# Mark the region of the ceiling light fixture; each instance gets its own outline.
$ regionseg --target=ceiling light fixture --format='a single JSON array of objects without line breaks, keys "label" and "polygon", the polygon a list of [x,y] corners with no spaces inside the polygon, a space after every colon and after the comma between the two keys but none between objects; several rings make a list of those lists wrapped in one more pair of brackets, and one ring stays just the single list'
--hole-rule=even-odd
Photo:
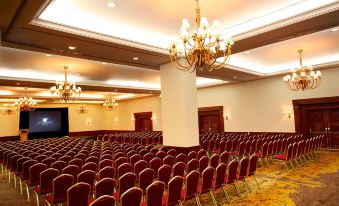
[{"label": "ceiling light fixture", "polygon": [[139,60],[139,58],[137,57],[133,57],[133,60]]},{"label": "ceiling light fixture", "polygon": [[87,113],[89,109],[88,109],[87,105],[81,105],[75,109],[77,110],[77,111],[82,114]]},{"label": "ceiling light fixture", "polygon": [[71,50],[75,50],[77,48],[74,46],[69,46],[67,47]]},{"label": "ceiling light fixture", "polygon": [[4,104],[0,106],[0,111],[2,114],[9,115],[13,114],[17,111],[19,110],[18,105],[16,104]]},{"label": "ceiling light fixture", "polygon": [[50,88],[50,91],[54,100],[66,102],[71,101],[75,101],[79,96],[80,98],[81,90],[82,92],[81,88],[76,86],[75,82],[69,82],[67,79],[68,66],[64,66],[64,81],[56,81],[56,85]]},{"label": "ceiling light fixture", "polygon": [[52,54],[47,54],[44,56],[50,57],[51,55]]},{"label": "ceiling light fixture", "polygon": [[302,62],[302,54],[303,50],[299,49],[298,51],[299,55],[300,68],[294,69],[291,70],[291,74],[285,76],[283,79],[284,84],[286,85],[289,90],[294,91],[302,91],[312,89],[314,89],[320,85],[321,79],[321,72],[319,71],[314,71],[312,66],[303,67]]},{"label": "ceiling light fixture", "polygon": [[[189,25],[188,19],[183,19],[182,23],[180,39],[170,45],[169,51],[171,60],[176,66],[177,69],[184,71],[188,71],[193,72],[197,69],[201,71],[205,70],[210,71],[222,68],[228,61],[231,55],[231,48],[234,42],[229,38],[224,38],[217,32],[219,25],[218,21],[214,21],[212,28],[209,28],[208,21],[206,17],[201,17],[200,15],[199,0],[196,0],[196,21],[197,27],[195,32],[189,33],[190,23]],[[221,62],[217,62],[217,60],[220,56],[224,58]],[[184,64],[179,60],[183,54]]]},{"label": "ceiling light fixture", "polygon": [[105,102],[103,104],[104,109],[108,111],[112,111],[117,109],[118,107],[118,102],[117,104],[114,98],[113,100],[113,94],[111,93],[109,93],[109,98],[105,100]]},{"label": "ceiling light fixture", "polygon": [[102,62],[103,66],[104,65],[108,64],[106,62]]},{"label": "ceiling light fixture", "polygon": [[338,28],[334,28],[330,30],[333,32],[335,32],[339,30]]},{"label": "ceiling light fixture", "polygon": [[110,8],[112,8],[116,7],[116,3],[112,2],[107,2],[107,6]]},{"label": "ceiling light fixture", "polygon": [[35,107],[37,103],[32,97],[28,97],[27,92],[27,86],[25,89],[26,96],[24,97],[19,98],[17,102],[15,102],[15,103],[19,109],[20,111],[25,112],[34,111],[35,109]]}]

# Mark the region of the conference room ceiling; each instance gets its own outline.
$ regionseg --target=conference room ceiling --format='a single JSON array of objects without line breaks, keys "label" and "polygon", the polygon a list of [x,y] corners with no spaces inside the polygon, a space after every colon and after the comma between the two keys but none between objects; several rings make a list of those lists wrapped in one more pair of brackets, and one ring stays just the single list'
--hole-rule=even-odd
[{"label": "conference room ceiling", "polygon": [[[0,25],[1,29],[0,68],[0,85],[16,86],[28,84],[32,87],[49,88],[53,80],[62,78],[63,73],[62,66],[69,65],[71,78],[79,81],[82,88],[91,91],[99,91],[108,92],[117,89],[121,92],[138,93],[160,93],[160,65],[170,62],[166,49],[173,36],[178,35],[182,18],[188,18],[193,27],[195,16],[195,1],[169,0],[156,1],[142,0],[54,0],[12,0],[0,2]],[[244,82],[284,74],[299,63],[296,49],[304,48],[304,64],[312,64],[320,69],[338,65],[339,57],[339,31],[335,31],[339,25],[339,1],[329,0],[318,1],[314,0],[274,0],[254,1],[244,0],[232,1],[200,0],[202,16],[208,17],[209,21],[219,20],[223,34],[232,36],[235,42],[230,62],[225,68],[211,72],[197,72],[197,76],[208,78],[198,80],[208,85]],[[116,7],[112,8],[107,6],[108,1],[116,3]],[[75,50],[68,49],[69,46],[76,46]]]}]

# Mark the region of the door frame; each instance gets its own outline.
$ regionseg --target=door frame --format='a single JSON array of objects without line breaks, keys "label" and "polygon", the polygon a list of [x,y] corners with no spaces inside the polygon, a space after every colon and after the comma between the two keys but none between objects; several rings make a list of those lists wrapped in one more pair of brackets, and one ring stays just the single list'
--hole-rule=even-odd
[{"label": "door frame", "polygon": [[142,131],[138,129],[140,128],[140,127],[138,119],[141,117],[148,116],[150,118],[151,126],[150,131],[153,131],[153,125],[152,116],[152,112],[137,112],[139,113],[134,113],[135,127],[135,131]]},{"label": "door frame", "polygon": [[[200,115],[218,115],[219,119],[219,131],[217,132],[224,132],[224,123],[223,110],[223,106],[214,106],[210,107],[202,107],[198,108],[198,128],[200,123],[200,121],[199,123]],[[200,133],[200,129],[199,127],[199,131]]]}]

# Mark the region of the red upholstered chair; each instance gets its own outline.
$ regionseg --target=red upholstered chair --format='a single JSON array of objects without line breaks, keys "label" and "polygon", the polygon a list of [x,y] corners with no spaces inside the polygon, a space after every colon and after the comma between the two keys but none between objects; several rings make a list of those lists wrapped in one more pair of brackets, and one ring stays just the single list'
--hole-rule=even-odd
[{"label": "red upholstered chair", "polygon": [[133,167],[134,165],[134,164],[140,160],[142,160],[142,156],[139,154],[133,154],[135,155],[131,156],[130,161],[130,163]]},{"label": "red upholstered chair", "polygon": [[76,181],[77,177],[78,173],[79,175],[79,170],[78,166],[74,165],[70,165],[66,166],[62,171],[62,174],[69,174],[73,176],[74,177],[74,181]]},{"label": "red upholstered chair", "polygon": [[42,163],[46,165],[48,169],[49,168],[50,168],[52,164],[56,161],[56,159],[51,157],[47,157],[46,159],[42,160]]},{"label": "red upholstered chair", "polygon": [[256,153],[256,155],[259,159],[262,166],[264,166],[264,161],[266,161],[266,164],[269,165],[267,160],[268,150],[268,143],[265,142],[262,146],[261,148],[262,148],[259,153]]},{"label": "red upholstered chair", "polygon": [[186,167],[185,163],[181,162],[177,162],[173,167],[173,176],[179,176],[184,177],[184,175]]},{"label": "red upholstered chair", "polygon": [[147,188],[153,181],[155,175],[154,174],[154,170],[149,168],[147,168],[145,169],[139,173],[139,186],[143,191],[145,193]]},{"label": "red upholstered chair", "polygon": [[78,158],[76,158],[72,159],[69,163],[69,165],[73,165],[78,166],[79,169],[82,168],[83,164],[84,161],[82,159]]},{"label": "red upholstered chair", "polygon": [[143,156],[149,152],[145,149],[141,149],[139,152],[139,154],[143,157],[145,157]]},{"label": "red upholstered chair", "polygon": [[51,164],[51,168],[57,169],[59,172],[60,175],[62,173],[62,169],[66,167],[66,162],[59,160]]},{"label": "red upholstered chair", "polygon": [[186,177],[186,185],[183,196],[185,202],[188,201],[189,201],[194,198],[195,198],[196,203],[197,205],[201,205],[200,202],[198,195],[198,188],[200,176],[200,174],[199,172],[194,170],[195,171],[191,171]]},{"label": "red upholstered chair", "polygon": [[54,154],[49,157],[51,157],[56,159],[57,161],[61,156],[62,158],[62,154],[60,153],[54,153]]},{"label": "red upholstered chair", "polygon": [[124,152],[116,152],[116,154],[114,156],[115,161],[116,161],[120,158],[122,157],[126,158],[126,163],[127,161],[127,159]]},{"label": "red upholstered chair", "polygon": [[197,159],[191,159],[187,164],[187,169],[186,174],[189,174],[191,171],[199,169],[198,168],[199,163]]},{"label": "red upholstered chair", "polygon": [[30,195],[29,188],[33,186],[36,186],[40,184],[40,173],[46,169],[47,169],[47,166],[45,164],[39,163],[37,163],[33,165],[29,168],[29,178],[28,180],[24,180],[24,182],[26,186],[26,192],[28,200],[29,202],[30,200]]},{"label": "red upholstered chair", "polygon": [[92,162],[87,162],[89,163],[86,163],[82,166],[81,171],[90,170],[94,172],[98,171],[97,170],[98,165],[97,164]]},{"label": "red upholstered chair", "polygon": [[282,161],[284,163],[287,170],[289,169],[287,163],[288,162],[291,166],[293,169],[294,167],[291,161],[294,147],[293,146],[291,143],[288,147],[287,153],[285,154],[276,155],[274,158],[275,160]]},{"label": "red upholstered chair", "polygon": [[251,190],[248,183],[247,184],[247,180],[246,178],[248,174],[249,164],[249,159],[250,158],[244,157],[240,160],[239,167],[239,171],[237,176],[237,180],[240,181],[244,181],[244,187],[245,185],[248,189],[250,193],[251,191]]},{"label": "red upholstered chair", "polygon": [[167,151],[167,155],[171,155],[172,157],[176,157],[176,155],[177,153],[175,149],[171,149]]},{"label": "red upholstered chair", "polygon": [[168,193],[165,199],[166,203],[166,206],[173,206],[181,203],[182,199],[181,196],[182,192],[183,182],[184,182],[183,177],[178,176],[174,176],[169,182],[168,187]]},{"label": "red upholstered chair", "polygon": [[225,152],[226,150],[226,142],[227,141],[224,140],[220,141],[219,152],[218,150],[219,154]]},{"label": "red upholstered chair", "polygon": [[116,202],[114,197],[113,196],[105,195],[97,199],[92,202],[89,206],[115,206],[115,202]]},{"label": "red upholstered chair", "polygon": [[232,155],[237,156],[238,156],[238,158],[242,157],[245,153],[246,148],[246,144],[243,140],[239,145],[239,150],[234,152],[229,153]]},{"label": "red upholstered chair", "polygon": [[210,162],[210,166],[214,168],[215,170],[217,166],[218,166],[220,157],[218,154],[217,154],[213,154],[211,157]]},{"label": "red upholstered chair", "polygon": [[104,167],[111,166],[113,165],[113,161],[108,159],[103,159],[105,160],[101,160],[99,163],[99,170],[103,169]]},{"label": "red upholstered chair", "polygon": [[207,156],[204,156],[200,158],[199,163],[199,172],[202,174],[203,171],[208,167],[209,159]]},{"label": "red upholstered chair", "polygon": [[114,178],[115,176],[115,171],[114,167],[110,166],[107,166],[103,168],[99,171],[99,180],[101,180],[105,178]]},{"label": "red upholstered chair", "polygon": [[47,204],[49,206],[53,204],[63,203],[66,202],[67,198],[67,190],[72,186],[73,180],[73,176],[71,175],[65,174],[61,174],[53,180],[53,189],[52,194],[45,196],[45,200]]},{"label": "red upholstered chair", "polygon": [[199,193],[200,195],[202,194],[209,193],[210,196],[214,204],[214,205],[218,205],[217,204],[213,191],[213,181],[214,171],[215,171],[213,167],[208,167],[203,171],[202,176],[202,182],[199,189]]},{"label": "red upholstered chair", "polygon": [[223,151],[225,152],[221,153],[220,158],[220,163],[224,163],[224,164],[228,165],[228,163],[230,155],[227,151]]},{"label": "red upholstered chair", "polygon": [[61,157],[58,159],[61,161],[67,162],[66,163],[67,166],[68,164],[73,158],[71,156],[65,155]]},{"label": "red upholstered chair", "polygon": [[110,152],[106,152],[106,154],[102,154],[101,158],[100,156],[100,161],[105,160],[105,159],[112,160],[113,158],[113,157],[111,153],[113,152],[108,153]]},{"label": "red upholstered chair", "polygon": [[136,164],[135,162],[134,169],[134,173],[136,174],[137,178],[138,181],[139,174],[141,171],[148,167],[148,162],[147,162],[144,160],[139,160]]},{"label": "red upholstered chair", "polygon": [[129,148],[129,150],[126,150],[127,156],[127,158],[130,162],[130,159],[133,155],[138,154],[137,151],[136,152],[133,148]]},{"label": "red upholstered chair", "polygon": [[120,167],[119,166],[125,163],[128,163],[128,159],[125,157],[119,157],[119,158],[115,160],[115,168],[116,170]]},{"label": "red upholstered chair", "polygon": [[143,192],[140,188],[136,187],[133,187],[129,189],[121,195],[120,206],[140,206]]},{"label": "red upholstered chair", "polygon": [[197,155],[198,157],[197,152],[193,151],[192,151],[190,152],[189,153],[187,157],[187,162],[188,162],[193,159],[197,159]]},{"label": "red upholstered chair", "polygon": [[186,155],[182,153],[181,153],[177,155],[176,158],[176,162],[181,162],[186,163]]},{"label": "red upholstered chair", "polygon": [[255,176],[257,164],[258,157],[256,155],[252,155],[249,160],[249,167],[247,176],[249,177],[253,177],[257,185],[257,186],[259,190],[260,186]]},{"label": "red upholstered chair", "polygon": [[158,171],[158,180],[164,183],[166,187],[167,187],[167,186],[172,174],[172,167],[168,165],[164,165],[160,167]]},{"label": "red upholstered chair", "polygon": [[90,191],[91,186],[87,183],[79,182],[81,183],[77,183],[70,187],[67,192],[67,206],[88,206],[88,199]]},{"label": "red upholstered chair", "polygon": [[207,151],[209,148],[209,141],[207,140],[205,140],[203,141],[201,146],[203,147],[201,148]]},{"label": "red upholstered chair", "polygon": [[149,163],[155,156],[154,154],[149,152],[150,153],[145,154],[143,157],[143,159]]},{"label": "red upholstered chair", "polygon": [[64,154],[67,155],[71,157],[72,157],[72,160],[76,154],[75,152],[71,151],[68,152]]},{"label": "red upholstered chair", "polygon": [[114,192],[115,184],[115,180],[111,178],[105,178],[101,180],[95,185],[95,197],[98,198],[105,195],[109,195],[112,196]]},{"label": "red upholstered chair", "polygon": [[18,159],[16,165],[17,163],[17,167],[15,172],[14,170],[14,177],[13,175],[15,186],[16,188],[16,183],[17,177],[18,179],[21,175],[22,177],[23,171],[23,163],[31,159],[28,157],[22,157]]},{"label": "red upholstered chair", "polygon": [[237,175],[239,162],[235,159],[236,160],[232,160],[229,164],[228,166],[227,175],[226,184],[233,184],[236,192],[237,192],[238,196],[240,197],[239,189],[238,188],[236,183],[237,181]]},{"label": "red upholstered chair", "polygon": [[118,172],[117,170],[118,175],[118,179],[119,178],[123,175],[129,172],[132,172],[133,168],[134,167],[130,164],[128,163],[124,163],[118,167]]},{"label": "red upholstered chair", "polygon": [[226,150],[227,152],[231,152],[232,150],[232,145],[233,141],[230,139],[229,138],[226,142]]},{"label": "red upholstered chair", "polygon": [[172,166],[173,166],[173,165],[175,161],[175,157],[174,157],[171,155],[167,155],[163,160],[163,164],[165,165],[166,164]]},{"label": "red upholstered chair", "polygon": [[226,175],[227,169],[227,165],[224,163],[220,163],[216,169],[216,175],[215,180],[213,185],[213,189],[215,190],[221,188],[222,188],[223,191],[226,198],[229,199],[229,196],[225,188],[224,187]]},{"label": "red upholstered chair", "polygon": [[33,158],[39,162],[43,162],[41,161],[45,159],[49,157],[46,155],[41,155],[43,154],[36,156],[37,157]]},{"label": "red upholstered chair", "polygon": [[38,206],[39,206],[39,195],[45,195],[52,192],[53,188],[53,180],[59,175],[59,171],[56,169],[52,168],[48,168],[40,173],[40,184],[34,188],[33,193],[34,191],[34,196],[36,200]]},{"label": "red upholstered chair", "polygon": [[163,160],[167,155],[164,151],[160,151],[155,154],[156,156],[157,157]]},{"label": "red upholstered chair", "polygon": [[22,175],[19,176],[20,190],[22,195],[22,184],[24,181],[29,179],[30,177],[30,167],[33,166],[33,165],[38,163],[38,161],[34,160],[30,160],[32,159],[28,160],[23,163],[22,170],[23,170]]},{"label": "red upholstered chair", "polygon": [[[149,167],[155,171],[159,171],[158,170],[161,166],[162,164],[162,160],[160,158],[156,157],[154,157],[149,163]],[[155,174],[156,176],[157,178],[157,173]]]},{"label": "red upholstered chair", "polygon": [[118,193],[117,195],[116,193],[117,200],[119,201],[122,194],[126,191],[134,186],[136,182],[136,175],[133,173],[130,172],[123,175],[123,176],[119,178]]},{"label": "red upholstered chair", "polygon": [[165,185],[163,182],[159,181],[156,181],[147,187],[146,191],[146,195],[145,206],[162,206],[163,196],[164,191],[165,187]]},{"label": "red upholstered chair", "polygon": [[198,158],[199,160],[204,156],[208,157],[207,156],[207,151],[204,149],[200,149],[198,153]]},{"label": "red upholstered chair", "polygon": [[94,189],[94,182],[96,174],[94,171],[90,170],[86,170],[82,171],[82,172],[78,174],[77,178],[77,182],[81,182],[88,183],[91,187],[91,191],[95,190]]},{"label": "red upholstered chair", "polygon": [[[85,164],[91,162],[97,164],[99,163],[99,158],[96,156],[91,156],[87,158],[86,157]],[[99,153],[98,157],[100,155]]]}]

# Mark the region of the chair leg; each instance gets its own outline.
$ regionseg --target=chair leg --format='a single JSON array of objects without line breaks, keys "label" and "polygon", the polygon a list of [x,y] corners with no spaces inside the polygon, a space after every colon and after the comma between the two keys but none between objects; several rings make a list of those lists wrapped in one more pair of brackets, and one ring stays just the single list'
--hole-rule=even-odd
[{"label": "chair leg", "polygon": [[235,190],[237,193],[239,197],[241,197],[240,194],[240,192],[236,184],[236,182],[235,180],[233,184],[235,189]]},{"label": "chair leg", "polygon": [[29,203],[30,201],[29,188],[29,187],[30,186],[26,185],[27,199]]},{"label": "chair leg", "polygon": [[286,168],[287,171],[288,169],[288,167],[286,161],[284,161],[284,164]]},{"label": "chair leg", "polygon": [[209,193],[213,202],[214,206],[217,206],[217,202],[212,189],[211,191],[210,189]]},{"label": "chair leg", "polygon": [[201,206],[201,203],[198,195],[195,195],[195,200],[198,206]]},{"label": "chair leg", "polygon": [[244,182],[250,193],[251,193],[251,189],[246,179],[247,178],[244,178]]},{"label": "chair leg", "polygon": [[16,177],[17,176],[13,175],[14,184],[14,188],[16,188],[17,184],[16,181]]},{"label": "chair leg", "polygon": [[23,193],[22,182],[21,178],[19,181],[20,187],[20,193],[22,196]]},{"label": "chair leg", "polygon": [[34,193],[36,200],[37,206],[39,206],[39,196],[35,191]]},{"label": "chair leg", "polygon": [[257,185],[258,189],[260,189],[260,185],[257,180],[254,174],[253,173],[253,177]]},{"label": "chair leg", "polygon": [[230,200],[228,193],[225,187],[227,186],[225,185],[223,185],[222,188],[223,192],[225,196],[228,201]]},{"label": "chair leg", "polygon": [[10,184],[11,180],[10,182],[11,178],[11,174],[10,176],[11,172],[9,170],[8,175],[8,181]]}]

